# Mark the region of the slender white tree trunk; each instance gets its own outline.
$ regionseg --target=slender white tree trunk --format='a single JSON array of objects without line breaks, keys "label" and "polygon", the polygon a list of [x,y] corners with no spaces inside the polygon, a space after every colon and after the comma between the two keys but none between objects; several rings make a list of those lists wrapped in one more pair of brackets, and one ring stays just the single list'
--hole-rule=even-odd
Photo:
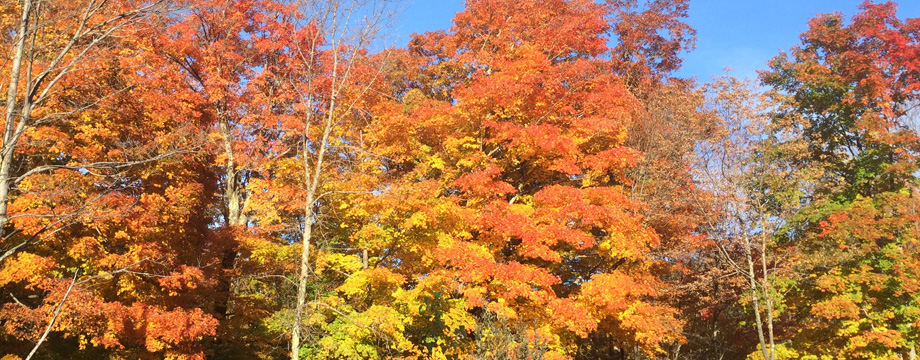
[{"label": "slender white tree trunk", "polygon": [[766,327],[767,325],[769,352],[768,350],[769,357],[765,357],[766,360],[775,360],[775,355],[774,324],[773,313],[772,282],[769,276],[766,255],[767,257],[767,248],[768,236],[765,230],[763,221],[761,221],[761,232],[760,236],[761,240],[761,254],[760,254],[762,270],[762,291],[766,307],[767,316]]},{"label": "slender white tree trunk", "polygon": [[764,332],[764,324],[760,310],[760,301],[759,286],[757,283],[756,276],[750,243],[750,239],[746,238],[744,247],[748,273],[746,274],[748,278],[749,282],[750,291],[752,299],[752,305],[755,317],[755,322],[757,329],[758,339],[760,343],[762,354],[765,360],[772,360],[771,355],[773,349],[768,349],[767,341]]},{"label": "slender white tree trunk", "polygon": [[[313,243],[314,228],[317,224],[317,200],[326,194],[321,194],[323,169],[332,133],[341,120],[351,112],[357,101],[340,104],[338,96],[349,83],[355,59],[362,49],[366,48],[381,22],[387,17],[393,15],[387,12],[396,4],[397,0],[372,0],[366,1],[344,0],[302,0],[306,7],[320,6],[315,13],[321,14],[319,23],[329,33],[321,35],[329,42],[322,45],[331,55],[329,78],[331,82],[327,95],[328,103],[324,105],[321,119],[312,109],[315,100],[323,97],[314,97],[313,79],[318,73],[312,66],[320,54],[319,38],[315,38],[309,48],[301,54],[307,64],[306,119],[302,142],[302,157],[306,188],[302,237],[302,247],[295,313],[291,341],[291,360],[300,360],[300,348],[303,344],[303,320],[307,305],[307,291],[311,273],[310,259]],[[319,120],[322,132],[320,139],[309,140],[310,125],[315,120]],[[363,27],[351,28],[349,23],[358,13],[365,17]],[[356,98],[360,98],[370,89],[371,85],[367,84]],[[365,250],[363,264],[367,267],[367,255]],[[357,37],[345,39],[353,34]]]},{"label": "slender white tree trunk", "polygon": [[[8,208],[10,188],[10,174],[17,137],[15,133],[17,128],[15,120],[21,68],[25,50],[25,44],[30,22],[32,2],[31,0],[23,0],[21,19],[17,34],[16,44],[14,49],[8,89],[5,116],[5,122],[2,149],[0,159],[0,242],[5,235],[5,230],[8,220]],[[30,112],[28,105],[28,100],[25,95],[21,107],[21,117],[28,117]]]}]

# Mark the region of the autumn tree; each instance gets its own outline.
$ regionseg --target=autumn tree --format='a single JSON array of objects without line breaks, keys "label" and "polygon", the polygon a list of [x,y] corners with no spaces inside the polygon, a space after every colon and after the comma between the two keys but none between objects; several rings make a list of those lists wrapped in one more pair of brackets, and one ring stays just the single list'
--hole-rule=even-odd
[{"label": "autumn tree", "polygon": [[[811,20],[800,45],[772,60],[770,70],[761,74],[763,82],[788,95],[785,111],[776,121],[779,131],[801,133],[800,139],[808,146],[795,152],[784,152],[788,165],[811,169],[816,180],[812,186],[800,188],[805,204],[778,236],[783,245],[800,252],[796,259],[798,276],[789,277],[783,291],[789,292],[787,306],[798,329],[792,343],[799,356],[807,355],[858,358],[913,357],[916,350],[918,302],[914,285],[918,268],[915,204],[918,139],[915,131],[909,127],[908,110],[916,104],[920,80],[916,71],[919,59],[920,19],[900,20],[896,15],[896,4],[865,2],[848,23],[840,13],[821,15]],[[801,115],[805,121],[787,121],[790,115]]]},{"label": "autumn tree", "polygon": [[629,198],[642,203],[643,221],[661,236],[662,241],[654,250],[657,256],[670,259],[676,265],[668,278],[673,281],[671,304],[681,310],[681,318],[687,321],[682,333],[688,337],[687,345],[676,342],[669,346],[669,358],[692,356],[695,351],[707,358],[718,352],[729,353],[737,350],[728,344],[738,340],[729,336],[734,326],[724,326],[734,318],[728,315],[735,309],[729,289],[736,284],[726,280],[723,271],[729,271],[701,230],[705,218],[715,210],[711,193],[694,182],[693,160],[700,144],[718,135],[718,121],[707,108],[707,99],[702,88],[692,80],[675,78],[673,73],[680,68],[683,54],[694,49],[695,31],[687,22],[689,4],[685,1],[608,1],[609,36],[613,44],[611,58],[612,71],[624,78],[632,93],[640,100],[631,121],[627,123],[625,144],[641,153],[635,165],[626,172]]},{"label": "autumn tree", "polygon": [[[4,349],[47,357],[83,349],[86,356],[142,356],[146,354],[179,357],[202,357],[201,340],[214,332],[215,320],[196,306],[202,284],[206,284],[207,244],[201,241],[206,225],[195,221],[208,201],[193,154],[199,135],[180,117],[192,115],[152,100],[136,60],[147,51],[135,40],[151,32],[164,7],[163,2],[101,1],[25,1],[3,4],[4,10],[17,9],[13,31],[4,33],[10,56],[1,71],[9,77],[2,167],[3,259],[0,280],[4,295],[2,312]],[[47,341],[37,353],[23,348],[28,340]]]},{"label": "autumn tree", "polygon": [[[232,236],[223,265],[237,278],[223,280],[230,289],[225,316],[232,329],[226,335],[253,336],[238,332],[253,322],[266,322],[268,332],[279,331],[292,335],[291,356],[296,359],[305,345],[304,314],[319,295],[313,293],[326,281],[314,274],[312,263],[318,261],[316,253],[329,244],[327,231],[335,222],[329,202],[340,194],[367,189],[340,183],[358,174],[353,165],[361,162],[361,128],[367,120],[368,98],[377,97],[376,78],[381,78],[386,56],[372,57],[366,52],[380,27],[388,20],[395,2],[367,3],[346,1],[292,2],[255,1],[193,4],[191,10],[198,16],[180,19],[174,26],[175,33],[161,37],[166,61],[161,66],[175,74],[175,82],[189,84],[183,90],[190,104],[210,118],[207,127],[215,140],[213,148],[222,195],[218,224],[228,230],[215,236]],[[267,348],[256,352],[260,356],[273,356],[278,351]],[[321,311],[337,310],[328,303]],[[272,297],[263,293],[271,287]]]},{"label": "autumn tree", "polygon": [[[324,196],[330,196],[336,192],[331,186],[326,186],[324,177],[330,169],[344,170],[332,157],[337,148],[344,150],[339,157],[351,161],[347,154],[357,152],[360,158],[361,130],[352,124],[361,122],[366,115],[360,112],[367,100],[364,95],[373,88],[382,71],[365,60],[366,49],[392,13],[393,2],[382,1],[366,3],[332,0],[301,4],[301,11],[309,16],[316,16],[307,23],[313,26],[312,36],[295,49],[301,60],[296,74],[303,82],[299,84],[301,129],[292,135],[299,136],[299,165],[303,170],[301,180],[303,205],[300,265],[291,341],[292,359],[299,359],[302,343],[303,316],[307,310],[309,280],[311,276],[311,248],[315,236],[313,230],[318,218],[318,211]],[[362,12],[368,12],[362,19],[353,19]],[[349,147],[359,148],[349,152]]]},{"label": "autumn tree", "polygon": [[705,233],[714,243],[718,258],[726,269],[730,270],[724,282],[726,294],[731,292],[732,276],[736,284],[744,284],[734,305],[743,305],[749,312],[739,320],[753,324],[759,349],[758,358],[769,359],[782,358],[784,349],[777,344],[783,329],[776,329],[779,323],[778,316],[782,308],[782,295],[775,290],[782,276],[788,275],[789,268],[788,255],[775,243],[775,235],[800,207],[799,187],[807,180],[807,173],[776,158],[778,142],[784,151],[795,151],[795,146],[802,146],[803,142],[794,140],[798,133],[774,131],[770,122],[778,103],[774,96],[757,91],[750,82],[724,76],[707,85],[708,99],[706,106],[716,118],[717,129],[711,138],[699,143],[693,167],[698,183],[714,198],[706,215]]},{"label": "autumn tree", "polygon": [[[610,51],[603,36],[609,29],[607,6],[587,1],[555,1],[544,3],[497,1],[473,1],[456,17],[453,29],[416,36],[404,61],[420,68],[392,76],[402,103],[381,103],[373,125],[365,137],[391,189],[412,189],[381,196],[366,194],[354,200],[365,207],[348,211],[359,228],[352,240],[371,244],[368,269],[351,276],[339,290],[355,299],[374,301],[368,311],[399,314],[394,326],[405,328],[401,334],[426,356],[457,356],[473,352],[477,313],[491,312],[514,323],[526,323],[536,329],[532,336],[549,343],[549,357],[580,354],[587,357],[640,352],[655,354],[664,351],[661,345],[681,341],[676,311],[661,300],[667,291],[662,276],[669,264],[650,255],[661,237],[643,221],[640,204],[625,193],[626,172],[642,154],[624,145],[627,127],[641,103],[617,74],[611,74]],[[367,288],[376,290],[373,299],[358,293]]]},{"label": "autumn tree", "polygon": [[642,97],[645,92],[654,89],[670,77],[672,73],[680,68],[683,60],[680,54],[694,49],[696,31],[684,19],[688,17],[689,4],[687,0],[605,0],[608,10],[606,15],[610,25],[608,32],[614,44],[611,50],[611,67],[613,71],[624,78],[629,86]]},{"label": "autumn tree", "polygon": [[[9,239],[15,232],[8,229],[11,194],[20,182],[32,175],[62,170],[74,171],[81,168],[87,171],[99,168],[108,169],[133,165],[144,160],[136,158],[123,164],[113,161],[86,162],[66,156],[56,162],[23,165],[17,155],[22,147],[21,143],[34,132],[50,131],[55,123],[95,105],[100,98],[71,98],[64,101],[61,92],[81,85],[66,82],[87,69],[93,61],[106,62],[105,52],[113,50],[112,36],[144,18],[162,3],[156,2],[135,4],[130,2],[114,4],[92,1],[85,3],[64,4],[23,1],[4,5],[4,13],[19,14],[18,21],[3,25],[9,29],[7,41],[9,57],[4,64],[5,91],[4,132],[2,152],[0,159],[0,238],[4,239],[4,250],[0,257],[0,262],[36,241],[46,231],[53,230],[62,222],[67,222],[67,216],[60,216],[54,224],[38,234],[17,239]],[[75,25],[73,32],[68,32],[64,27]],[[23,169],[18,173],[13,172],[13,167]],[[5,16],[4,19],[15,20],[15,16]]]},{"label": "autumn tree", "polygon": [[200,305],[221,321],[212,350],[214,355],[226,358],[283,351],[283,343],[271,340],[273,336],[260,331],[261,327],[249,328],[252,323],[264,320],[266,314],[279,308],[281,304],[254,300],[248,290],[252,277],[274,272],[267,265],[257,270],[244,260],[251,257],[251,245],[261,238],[250,226],[246,212],[248,182],[255,177],[262,161],[271,155],[273,142],[260,137],[261,116],[273,117],[263,110],[277,106],[272,95],[278,86],[265,88],[259,84],[272,83],[271,65],[278,53],[266,45],[273,34],[285,29],[279,24],[292,17],[289,3],[270,1],[182,1],[175,3],[176,11],[156,25],[162,30],[140,40],[144,48],[149,50],[137,64],[144,70],[147,101],[163,104],[164,110],[175,107],[187,108],[192,112],[193,126],[204,137],[197,160],[208,199],[207,207],[197,221],[209,228],[203,235],[217,256],[208,278],[216,281],[210,287],[209,303]]}]

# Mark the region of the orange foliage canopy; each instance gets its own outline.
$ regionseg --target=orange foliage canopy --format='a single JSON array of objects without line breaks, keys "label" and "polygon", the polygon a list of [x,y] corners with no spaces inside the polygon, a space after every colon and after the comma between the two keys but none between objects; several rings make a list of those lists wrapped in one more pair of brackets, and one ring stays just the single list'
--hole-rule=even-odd
[{"label": "orange foliage canopy", "polygon": [[403,61],[418,64],[419,70],[405,75],[410,81],[400,103],[382,104],[366,138],[385,159],[379,166],[395,176],[386,196],[367,196],[360,202],[374,204],[362,230],[355,234],[362,242],[377,241],[381,263],[410,278],[421,276],[411,287],[415,295],[450,303],[454,298],[468,311],[456,326],[474,320],[474,314],[486,311],[533,326],[536,336],[549,342],[557,357],[579,348],[601,347],[604,340],[621,348],[638,346],[650,355],[662,351],[661,345],[682,341],[677,311],[663,302],[668,286],[661,277],[672,264],[654,255],[661,239],[642,216],[642,206],[623,189],[632,182],[625,174],[643,155],[626,145],[628,123],[638,120],[644,104],[629,90],[627,82],[613,71],[616,65],[607,41],[609,7],[590,1],[529,2],[485,0],[468,2],[466,11],[457,14],[453,28],[415,37]]}]

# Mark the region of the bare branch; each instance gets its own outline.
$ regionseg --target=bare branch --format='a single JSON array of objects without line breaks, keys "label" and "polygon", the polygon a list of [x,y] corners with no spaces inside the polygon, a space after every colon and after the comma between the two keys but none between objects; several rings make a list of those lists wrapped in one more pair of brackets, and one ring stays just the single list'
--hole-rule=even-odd
[{"label": "bare branch", "polygon": [[57,319],[60,314],[62,308],[76,283],[77,278],[79,274],[79,270],[75,272],[75,273],[72,281],[68,288],[63,297],[57,305],[55,309],[54,313],[49,323],[41,337],[26,358],[28,360],[32,358],[38,349],[46,339],[48,335],[52,329]]}]

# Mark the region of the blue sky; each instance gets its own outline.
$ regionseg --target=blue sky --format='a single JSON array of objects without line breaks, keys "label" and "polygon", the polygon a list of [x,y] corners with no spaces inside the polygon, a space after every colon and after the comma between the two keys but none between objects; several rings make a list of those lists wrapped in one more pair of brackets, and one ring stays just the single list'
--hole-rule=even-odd
[{"label": "blue sky", "polygon": [[[728,66],[732,67],[734,76],[755,77],[757,69],[764,69],[768,60],[783,50],[789,49],[798,42],[798,36],[807,29],[807,21],[817,14],[839,11],[849,16],[856,12],[861,0],[690,0],[689,22],[698,32],[696,50],[684,56],[684,68],[677,74],[682,77],[696,76],[701,82],[710,81],[712,74],[721,74],[723,69]],[[409,34],[448,28],[455,13],[463,9],[463,0],[408,0],[399,19],[394,40],[398,46],[405,46],[409,38]],[[920,0],[899,0],[899,18],[920,17]]]}]

